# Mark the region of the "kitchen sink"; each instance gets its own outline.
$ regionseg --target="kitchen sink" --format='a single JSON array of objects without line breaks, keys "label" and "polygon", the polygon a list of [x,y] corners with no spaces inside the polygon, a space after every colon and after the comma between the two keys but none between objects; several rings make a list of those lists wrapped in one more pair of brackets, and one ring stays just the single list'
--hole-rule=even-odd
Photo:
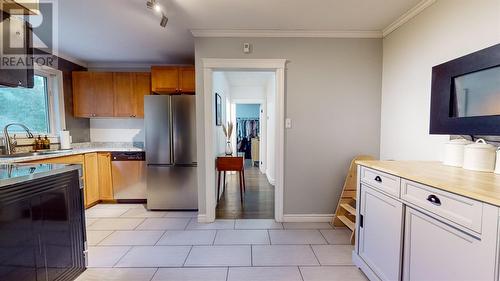
[{"label": "kitchen sink", "polygon": [[43,152],[29,152],[27,153],[19,153],[8,155],[0,155],[0,158],[13,158],[28,157],[41,155],[45,155],[44,154]]},{"label": "kitchen sink", "polygon": [[0,159],[13,158],[28,157],[44,155],[48,155],[57,154],[65,152],[67,152],[67,150],[51,150],[49,151],[42,151],[23,153],[19,153],[8,155],[0,155]]}]

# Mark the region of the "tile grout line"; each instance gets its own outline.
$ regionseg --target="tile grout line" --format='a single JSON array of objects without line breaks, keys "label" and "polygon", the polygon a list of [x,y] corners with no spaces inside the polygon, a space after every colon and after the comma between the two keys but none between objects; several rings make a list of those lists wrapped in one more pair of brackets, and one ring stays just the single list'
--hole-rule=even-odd
[{"label": "tile grout line", "polygon": [[183,230],[189,230],[187,229],[191,222],[192,222],[193,218],[190,218],[187,224],[186,225]]},{"label": "tile grout line", "polygon": [[[111,233],[110,233],[99,241],[95,246],[104,246],[99,244],[103,242],[103,241],[117,231],[113,230],[111,230]],[[88,239],[88,232],[87,234],[87,241]]]},{"label": "tile grout line", "polygon": [[118,259],[116,263],[113,264],[112,268],[116,268],[114,267],[130,252],[134,247],[134,246],[130,246],[130,250],[129,248],[126,253]]},{"label": "tile grout line", "polygon": [[322,267],[321,261],[320,263],[319,259],[316,254],[312,246],[313,245],[309,245],[310,248],[313,253],[313,254],[315,257],[320,267],[321,265]]},{"label": "tile grout line", "polygon": [[305,280],[302,273],[300,266],[297,266],[298,270],[302,280],[303,281]]},{"label": "tile grout line", "polygon": [[158,245],[158,244],[165,235],[166,235],[167,231],[168,230],[164,230],[162,234],[153,246],[160,246],[162,245]]},{"label": "tile grout line", "polygon": [[192,244],[190,248],[190,249],[185,259],[184,260],[182,267],[185,267],[185,265],[190,254],[194,246]]},{"label": "tile grout line", "polygon": [[322,236],[326,243],[326,245],[330,245],[329,241],[328,241],[324,235],[321,230],[323,229],[320,229],[318,230],[321,236]]},{"label": "tile grout line", "polygon": [[251,255],[251,267],[253,267],[253,245],[250,245]]},{"label": "tile grout line", "polygon": [[216,238],[218,234],[219,230],[215,230],[216,234],[215,232],[214,238],[211,245],[214,246],[215,244]]},{"label": "tile grout line", "polygon": [[156,270],[149,281],[152,281],[157,273],[158,273],[159,269],[160,268],[156,268]]},{"label": "tile grout line", "polygon": [[137,228],[141,225],[146,221],[146,218],[143,218],[141,222],[135,227],[131,230],[139,230]]}]

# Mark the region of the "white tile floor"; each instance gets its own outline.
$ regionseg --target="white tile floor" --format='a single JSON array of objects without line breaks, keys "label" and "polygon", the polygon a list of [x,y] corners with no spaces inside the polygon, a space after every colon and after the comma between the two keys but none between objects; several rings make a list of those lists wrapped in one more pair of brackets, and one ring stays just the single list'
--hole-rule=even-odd
[{"label": "white tile floor", "polygon": [[352,264],[351,257],[352,247],[349,243],[350,232],[343,229],[334,229],[327,223],[278,223],[272,220],[219,220],[211,224],[201,224],[196,221],[197,212],[149,212],[142,205],[128,204],[98,205],[86,211],[87,235],[89,246],[89,268],[76,280],[81,281],[122,281],[247,281],[366,281],[366,277]]}]

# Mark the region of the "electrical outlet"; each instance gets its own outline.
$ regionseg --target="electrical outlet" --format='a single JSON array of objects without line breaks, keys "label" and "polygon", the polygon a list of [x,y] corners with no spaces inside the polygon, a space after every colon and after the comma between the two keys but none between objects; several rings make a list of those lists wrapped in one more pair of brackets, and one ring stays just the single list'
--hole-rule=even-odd
[{"label": "electrical outlet", "polygon": [[292,122],[291,118],[286,118],[285,123],[285,128],[287,129],[291,129],[292,127]]}]

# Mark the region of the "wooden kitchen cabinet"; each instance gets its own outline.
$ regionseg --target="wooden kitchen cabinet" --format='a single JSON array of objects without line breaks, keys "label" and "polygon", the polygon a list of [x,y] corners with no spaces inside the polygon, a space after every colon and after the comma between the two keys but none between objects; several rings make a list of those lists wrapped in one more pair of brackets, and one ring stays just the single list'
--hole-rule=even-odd
[{"label": "wooden kitchen cabinet", "polygon": [[151,88],[151,74],[147,72],[123,72],[119,73],[114,73],[114,110],[115,108],[114,117],[144,118],[144,96],[151,93],[150,86]]},{"label": "wooden kitchen cabinet", "polygon": [[195,93],[195,74],[194,67],[187,67],[165,66],[151,66],[151,84],[152,92],[159,94],[170,94],[191,93]]},{"label": "wooden kitchen cabinet", "polygon": [[78,71],[73,73],[73,97],[74,115],[77,117],[84,117],[88,118],[93,117],[112,117],[114,112],[114,94],[113,73],[107,72],[84,72]]},{"label": "wooden kitchen cabinet", "polygon": [[114,94],[113,77],[113,73],[107,72],[92,72],[92,91],[94,102],[94,117],[106,117],[113,116],[114,112]]},{"label": "wooden kitchen cabinet", "polygon": [[113,186],[111,170],[111,153],[98,153],[97,158],[98,158],[99,192],[99,196],[100,200],[106,201],[110,201],[114,199],[113,194]]},{"label": "wooden kitchen cabinet", "polygon": [[193,67],[180,67],[179,70],[179,91],[183,93],[195,93],[195,68]]},{"label": "wooden kitchen cabinet", "polygon": [[152,91],[156,93],[169,94],[178,92],[179,86],[179,67],[159,66],[152,66],[151,69]]},{"label": "wooden kitchen cabinet", "polygon": [[151,74],[148,72],[85,72],[78,71],[73,73],[73,92],[74,114],[77,117],[93,118],[94,117],[119,117],[142,118],[144,115],[144,95],[149,95],[151,92]]},{"label": "wooden kitchen cabinet", "polygon": [[94,101],[93,100],[93,96],[91,84],[92,84],[92,72],[79,72],[73,72],[72,76],[73,94],[74,116],[79,117],[92,117],[93,113],[94,113],[93,108]]},{"label": "wooden kitchen cabinet", "polygon": [[85,193],[87,206],[91,206],[99,202],[100,198],[99,189],[99,170],[97,153],[88,153],[84,155],[84,162],[85,176],[86,174],[84,187],[85,189]]},{"label": "wooden kitchen cabinet", "polygon": [[117,72],[113,73],[114,95],[114,117],[133,117],[136,107],[135,102],[136,100],[134,94],[134,80],[135,78],[134,73],[128,72]]},{"label": "wooden kitchen cabinet", "polygon": [[144,118],[144,96],[151,94],[151,74],[148,72],[137,72],[134,76],[134,93],[135,107],[134,116],[140,118]]},{"label": "wooden kitchen cabinet", "polygon": [[361,185],[360,203],[359,238],[359,255],[381,280],[400,280],[401,275],[400,264],[402,248],[403,204],[395,199],[366,185]]},{"label": "wooden kitchen cabinet", "polygon": [[29,161],[28,163],[37,164],[77,164],[82,165],[82,171],[83,173],[82,178],[84,185],[84,206],[87,208],[91,207],[101,201],[113,201],[113,187],[111,169],[111,157],[110,153],[88,153],[86,154],[82,154],[58,157],[33,161]]}]

